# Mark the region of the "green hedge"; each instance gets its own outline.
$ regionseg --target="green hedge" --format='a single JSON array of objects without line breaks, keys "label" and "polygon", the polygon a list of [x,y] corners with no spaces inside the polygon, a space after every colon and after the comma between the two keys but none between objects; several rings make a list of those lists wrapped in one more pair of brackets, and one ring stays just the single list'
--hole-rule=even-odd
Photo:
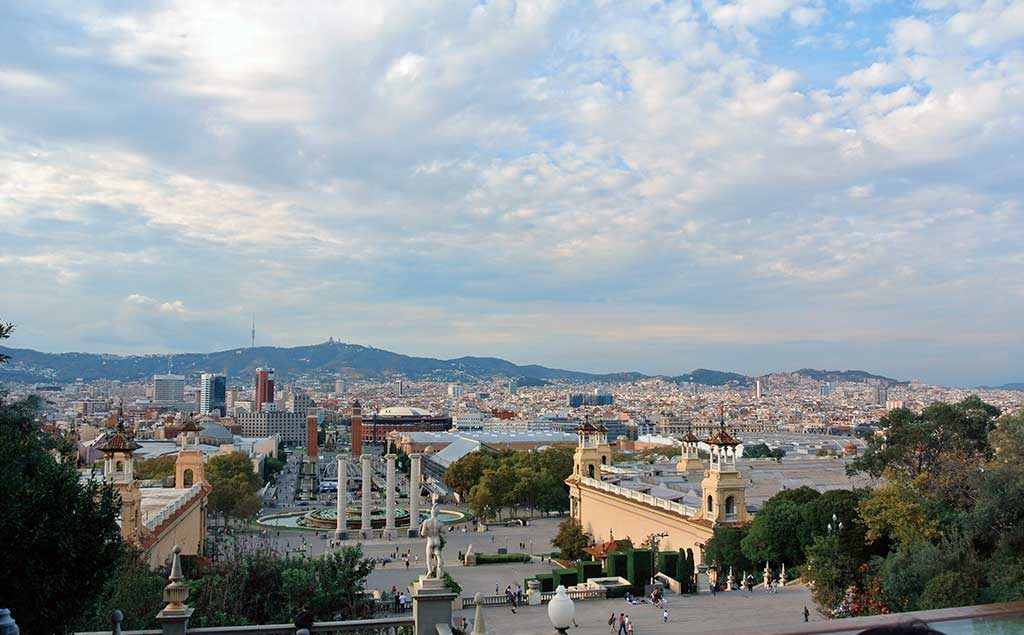
[{"label": "green hedge", "polygon": [[555,586],[562,585],[568,588],[577,584],[579,577],[579,572],[577,568],[563,568],[553,570],[554,584]]},{"label": "green hedge", "polygon": [[530,562],[531,558],[528,554],[520,553],[512,553],[510,554],[481,554],[477,555],[476,560],[477,564],[481,565],[486,564],[514,563]]},{"label": "green hedge", "polygon": [[541,583],[541,592],[553,592],[555,588],[554,579],[554,574],[540,574],[533,577]]},{"label": "green hedge", "polygon": [[580,582],[584,582],[589,579],[603,577],[603,572],[600,564],[595,562],[586,562],[579,565],[580,575]]},{"label": "green hedge", "polygon": [[607,576],[612,577],[619,577],[628,578],[628,561],[629,555],[625,552],[613,552],[608,555],[606,564]]},{"label": "green hedge", "polygon": [[648,582],[652,574],[651,570],[652,564],[652,555],[650,549],[632,549],[627,560],[627,578],[633,586],[633,592],[641,596],[644,592],[645,586]]},{"label": "green hedge", "polygon": [[680,553],[673,551],[669,552],[659,552],[658,557],[658,570],[675,579],[677,568],[677,564]]}]

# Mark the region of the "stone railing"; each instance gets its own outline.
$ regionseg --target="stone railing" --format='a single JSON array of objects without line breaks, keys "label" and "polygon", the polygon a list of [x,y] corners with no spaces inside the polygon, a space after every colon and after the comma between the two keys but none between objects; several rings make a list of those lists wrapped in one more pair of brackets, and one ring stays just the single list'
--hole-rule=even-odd
[{"label": "stone railing", "polygon": [[625,488],[588,477],[580,477],[580,483],[589,487],[627,498],[657,508],[688,517],[694,516],[699,512],[696,508],[641,492]]},{"label": "stone railing", "polygon": [[[413,632],[415,622],[412,617],[402,618],[393,618],[322,622],[314,624],[307,630],[311,633],[329,634],[334,633],[357,633],[369,635],[400,635]],[[264,625],[189,628],[185,631],[189,635],[295,635],[298,629],[292,624],[266,624]],[[144,630],[124,631],[116,630],[121,635],[162,635],[162,630]],[[110,635],[112,631],[97,631],[95,632],[80,632],[75,635]]]},{"label": "stone railing", "polygon": [[[607,588],[601,588],[597,589],[569,590],[565,591],[570,600],[599,599],[606,599],[607,593]],[[543,603],[551,600],[555,596],[555,592],[546,592],[541,594],[541,599]]]},{"label": "stone railing", "polygon": [[145,520],[144,524],[146,528],[152,531],[195,497],[199,492],[201,488],[201,484],[196,484],[184,492],[170,504],[166,506],[157,514]]},{"label": "stone railing", "polygon": [[[478,599],[481,606],[498,606],[508,604],[510,601],[507,595],[483,595],[478,598],[462,598],[462,609],[477,607]],[[601,588],[599,589],[569,590],[567,592],[568,597],[573,600],[596,599],[605,599],[607,595],[607,589]],[[556,594],[553,592],[543,592],[541,595],[541,602],[548,602]],[[523,603],[526,603],[526,598],[524,597]]]}]

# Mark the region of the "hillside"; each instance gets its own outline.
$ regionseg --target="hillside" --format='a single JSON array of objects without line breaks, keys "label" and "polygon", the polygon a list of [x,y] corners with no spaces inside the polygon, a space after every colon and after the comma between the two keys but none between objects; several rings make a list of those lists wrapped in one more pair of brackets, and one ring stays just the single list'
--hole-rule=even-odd
[{"label": "hillside", "polygon": [[[494,377],[517,377],[547,380],[617,381],[625,377],[643,377],[637,373],[602,375],[530,365],[520,366],[502,359],[485,357],[465,357],[448,360],[409,356],[375,348],[337,342],[288,348],[270,347],[243,348],[209,353],[185,353],[172,356],[173,372],[190,375],[205,371],[224,373],[230,377],[249,377],[257,367],[273,367],[280,377],[311,375],[381,378],[400,376],[412,379],[431,379],[441,381],[473,380]],[[125,356],[85,353],[44,353],[32,350],[0,347],[0,351],[12,356],[9,364],[0,368],[0,379],[31,382],[115,379],[126,381],[144,379],[167,370],[169,357],[162,355],[139,355]]]},{"label": "hillside", "polygon": [[874,374],[861,370],[821,370],[805,368],[796,371],[793,373],[821,381],[833,381],[866,382],[881,381],[890,385],[904,385],[910,383],[880,375]]}]

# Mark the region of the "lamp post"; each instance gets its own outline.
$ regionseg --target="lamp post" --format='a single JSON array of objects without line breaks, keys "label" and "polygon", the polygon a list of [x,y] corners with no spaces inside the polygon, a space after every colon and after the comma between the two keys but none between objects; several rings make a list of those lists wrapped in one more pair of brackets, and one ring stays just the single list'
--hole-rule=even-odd
[{"label": "lamp post", "polygon": [[567,631],[574,621],[575,609],[574,602],[568,597],[564,585],[559,585],[556,590],[555,595],[548,603],[548,613],[549,619],[557,632],[561,635],[567,635]]},{"label": "lamp post", "polygon": [[656,568],[657,546],[660,538],[668,537],[668,532],[658,532],[650,535],[648,539],[651,547],[652,561],[650,583],[652,587],[655,583]]}]

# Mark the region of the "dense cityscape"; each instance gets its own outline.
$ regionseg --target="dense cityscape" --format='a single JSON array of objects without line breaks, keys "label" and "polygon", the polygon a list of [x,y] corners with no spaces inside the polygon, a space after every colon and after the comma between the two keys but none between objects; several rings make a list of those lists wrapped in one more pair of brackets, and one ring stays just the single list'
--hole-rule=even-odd
[{"label": "dense cityscape", "polygon": [[43,0],[0,4],[0,580],[0,635],[1008,635],[1024,631],[1024,152],[1024,0],[484,0],[277,2]]}]

